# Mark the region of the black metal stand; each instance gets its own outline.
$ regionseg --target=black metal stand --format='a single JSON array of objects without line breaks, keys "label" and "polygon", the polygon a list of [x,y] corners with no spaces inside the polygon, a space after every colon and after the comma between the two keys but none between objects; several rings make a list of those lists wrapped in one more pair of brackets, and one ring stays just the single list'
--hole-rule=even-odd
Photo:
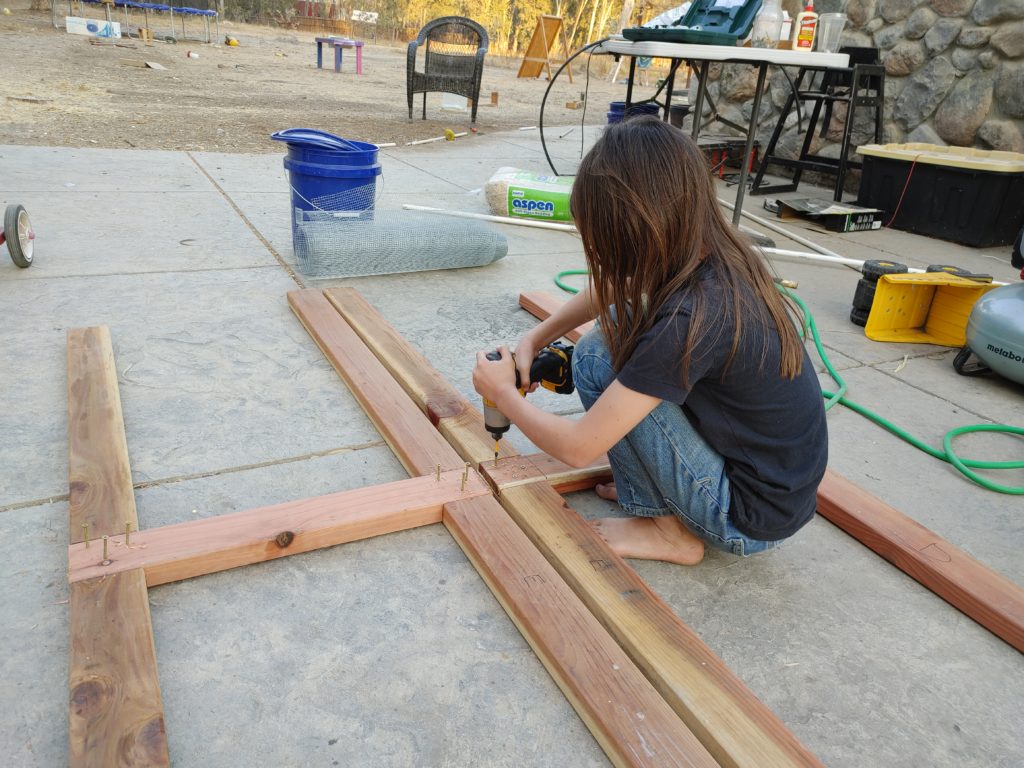
[{"label": "black metal stand", "polygon": [[[840,51],[849,54],[852,66],[848,68],[824,70],[819,86],[814,86],[816,69],[801,68],[793,91],[788,96],[751,186],[751,195],[796,191],[804,170],[836,174],[833,200],[842,201],[845,178],[848,168],[860,168],[862,163],[848,158],[857,108],[871,107],[874,111],[874,142],[879,143],[882,138],[884,99],[885,67],[878,63],[878,50],[873,48],[845,48]],[[789,114],[798,101],[812,101],[814,105],[810,115],[799,159],[782,158],[774,153]],[[810,146],[824,104],[825,113],[820,135],[825,134],[829,125],[833,106],[837,101],[848,104],[839,158],[830,158],[810,153]],[[763,179],[767,166],[772,163],[795,169],[791,183],[763,187]],[[804,88],[805,78],[810,82]]]}]

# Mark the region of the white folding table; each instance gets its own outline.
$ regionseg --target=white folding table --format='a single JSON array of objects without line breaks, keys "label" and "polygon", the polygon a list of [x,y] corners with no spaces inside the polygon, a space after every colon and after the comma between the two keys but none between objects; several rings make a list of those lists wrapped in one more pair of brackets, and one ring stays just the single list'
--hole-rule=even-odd
[{"label": "white folding table", "polygon": [[749,124],[746,129],[747,137],[733,215],[733,223],[738,225],[744,197],[764,84],[769,65],[798,66],[808,69],[820,69],[845,68],[849,66],[848,54],[807,52],[791,50],[645,41],[632,41],[616,36],[592,48],[592,53],[631,57],[626,98],[626,115],[631,103],[637,57],[662,58],[672,60],[669,76],[662,87],[666,92],[664,108],[664,119],[668,120],[671,103],[674,76],[679,64],[685,61],[693,68],[698,80],[698,88],[694,105],[692,136],[697,140],[701,126],[701,116],[707,89],[707,74],[711,62],[742,63],[757,67],[758,75]]}]

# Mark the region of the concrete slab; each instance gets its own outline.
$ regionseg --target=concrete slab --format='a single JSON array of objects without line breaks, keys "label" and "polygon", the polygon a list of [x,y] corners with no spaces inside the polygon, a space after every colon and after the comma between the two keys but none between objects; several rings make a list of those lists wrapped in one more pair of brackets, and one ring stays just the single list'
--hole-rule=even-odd
[{"label": "concrete slab", "polygon": [[[30,269],[10,270],[11,262],[5,258],[0,273],[14,280],[27,280],[141,273],[164,273],[277,266],[277,262],[233,211],[222,195],[210,190],[178,193],[190,197],[179,206],[167,206],[167,193],[138,192],[128,195],[119,191],[85,192],[64,190],[0,195],[25,206],[36,234],[34,262]],[[135,225],[137,221],[145,222],[143,229]]]},{"label": "concrete slab", "polygon": [[[150,526],[399,478],[403,472],[284,303],[292,282],[218,189],[287,260],[291,245],[280,157],[3,147],[2,198],[33,195],[33,218],[42,205],[52,238],[41,242],[37,264],[11,280],[0,270],[0,304],[8,311],[0,344],[0,388],[18,394],[17,405],[0,412],[0,461],[19,470],[0,475],[0,556],[7,561],[0,672],[11,683],[1,691],[0,745],[13,766],[60,765],[66,754],[66,587],[63,582],[66,516],[65,329],[90,323],[111,325],[141,520]],[[240,763],[602,765],[597,747],[445,532],[435,527],[153,590],[153,612],[172,754],[176,765],[228,766]],[[697,569],[637,562],[637,570],[823,761],[832,766],[1016,766],[1024,752],[1024,736],[1017,727],[1024,676],[1019,654],[820,518],[780,550],[748,561],[713,552]],[[488,267],[333,281],[355,287],[473,403],[470,377],[475,351],[513,342],[535,321],[516,306],[521,290],[549,289],[556,271],[584,266],[579,241],[563,234],[507,228],[510,256]],[[1019,421],[1020,386],[954,375],[945,348],[871,343],[847,320],[857,274],[851,270],[780,261],[776,271],[798,281],[854,399],[893,418],[934,445],[948,428],[980,420]],[[1018,555],[1023,534],[1016,500],[982,490],[848,410],[837,407],[829,414],[831,467],[1014,580],[1024,581]],[[382,206],[425,200],[486,210],[484,200],[468,194],[501,165],[543,162],[535,132],[511,132],[447,144],[387,150]],[[79,244],[59,224],[91,199],[81,194],[146,193],[160,202],[145,209],[160,237],[142,252],[124,235],[105,241],[116,274],[82,274],[90,265],[68,252]],[[812,232],[813,240],[856,257],[905,255],[921,266],[940,259],[1014,279],[1006,251],[973,251],[885,230],[841,236]],[[217,268],[194,272],[168,222],[198,221]],[[963,440],[963,454],[981,457],[1019,455],[1018,444],[982,435]],[[579,414],[579,400],[544,393],[530,396],[550,412]],[[615,512],[591,493],[570,500],[589,517]],[[510,437],[520,451],[532,448],[515,428]],[[569,138],[555,153],[571,159]]]},{"label": "concrete slab", "polygon": [[66,424],[65,329],[105,323],[111,327],[134,478],[142,481],[264,462],[278,458],[377,442],[378,435],[286,305],[284,294],[297,286],[279,269],[244,270],[33,280],[0,283],[0,299],[13,318],[4,335],[4,390],[22,393],[18,408],[4,411],[0,418],[11,448],[34,458],[17,473],[0,474],[0,505],[66,494]]},{"label": "concrete slab", "polygon": [[[152,589],[150,599],[170,751],[175,766],[224,766],[295,763],[351,764],[469,764],[525,765],[557,755],[561,764],[606,766],[603,754],[442,525],[434,526]],[[8,683],[0,693],[0,708],[7,713],[0,730],[9,765],[58,765],[66,761],[67,665],[66,504],[58,503],[5,512],[0,518],[0,550],[19,586],[5,602],[1,672]],[[149,527],[405,477],[404,471],[386,448],[376,448],[142,487],[137,493],[141,526]],[[503,736],[481,740],[497,715],[503,718]]]},{"label": "concrete slab", "polygon": [[60,191],[137,193],[144,192],[209,191],[209,183],[186,153],[157,151],[43,147],[0,145],[0,161],[4,166],[3,193],[56,192]]}]

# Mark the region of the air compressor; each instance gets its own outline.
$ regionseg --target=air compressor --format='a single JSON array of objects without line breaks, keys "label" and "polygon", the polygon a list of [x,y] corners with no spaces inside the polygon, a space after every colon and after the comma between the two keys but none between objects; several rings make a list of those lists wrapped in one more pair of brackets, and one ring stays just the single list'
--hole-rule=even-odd
[{"label": "air compressor", "polygon": [[[1024,282],[997,288],[978,300],[972,310],[966,328],[966,344],[954,360],[954,370],[964,375],[976,375],[993,371],[1015,382],[1024,384]],[[1024,280],[1024,227],[1017,237],[1011,256],[1011,266],[1021,270],[1021,279]],[[972,353],[980,360],[981,364],[967,365]]]},{"label": "air compressor", "polygon": [[[1024,282],[997,287],[978,299],[971,312],[966,327],[966,344],[953,360],[954,370],[963,375],[978,375],[993,372],[1020,384],[1024,384]],[[969,363],[972,353],[981,363]]]}]

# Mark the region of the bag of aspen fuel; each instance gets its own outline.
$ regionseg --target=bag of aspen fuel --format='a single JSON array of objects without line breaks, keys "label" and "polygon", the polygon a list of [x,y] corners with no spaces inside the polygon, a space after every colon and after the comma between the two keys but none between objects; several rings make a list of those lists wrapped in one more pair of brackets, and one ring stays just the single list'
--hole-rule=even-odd
[{"label": "bag of aspen fuel", "polygon": [[574,177],[547,175],[510,167],[503,167],[498,169],[484,187],[485,196],[493,215],[564,221],[572,221],[569,202]]}]

